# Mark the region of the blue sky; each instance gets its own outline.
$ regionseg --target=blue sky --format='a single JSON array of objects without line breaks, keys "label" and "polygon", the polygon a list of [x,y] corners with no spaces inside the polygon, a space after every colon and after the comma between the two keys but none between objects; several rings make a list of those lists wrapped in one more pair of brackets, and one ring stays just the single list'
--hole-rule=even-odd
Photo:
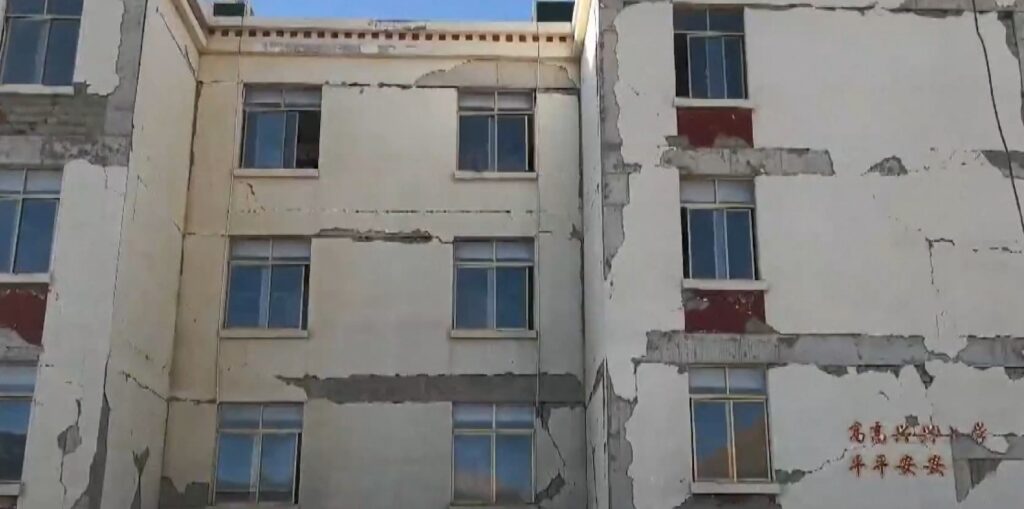
[{"label": "blue sky", "polygon": [[318,17],[368,18],[382,20],[428,20],[443,21],[466,20],[512,21],[531,20],[534,0],[250,0],[257,16]]}]

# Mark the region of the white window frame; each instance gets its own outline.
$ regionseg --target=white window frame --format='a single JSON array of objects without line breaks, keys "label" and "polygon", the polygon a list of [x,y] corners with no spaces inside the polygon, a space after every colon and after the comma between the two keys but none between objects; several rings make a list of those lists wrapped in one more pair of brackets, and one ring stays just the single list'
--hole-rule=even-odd
[{"label": "white window frame", "polygon": [[704,11],[708,30],[689,30],[673,26],[673,38],[677,33],[687,37],[687,51],[689,51],[691,41],[696,38],[710,39],[723,38],[723,83],[728,91],[728,70],[727,70],[724,40],[730,37],[735,37],[739,39],[741,55],[741,84],[743,93],[741,97],[724,97],[720,98],[706,97],[694,97],[693,90],[694,79],[692,62],[687,54],[688,95],[683,97],[690,99],[734,101],[748,99],[748,90],[747,83],[745,25],[743,32],[710,30],[710,14],[711,10],[728,11],[737,11],[744,17],[744,25],[746,19],[744,7],[719,6],[698,4],[676,4],[675,9],[691,11]]},{"label": "white window frame", "polygon": [[[249,495],[249,503],[259,503],[260,477],[263,435],[296,435],[296,446],[292,477],[292,498],[290,503],[276,502],[266,502],[290,505],[298,502],[298,486],[302,444],[303,430],[305,423],[304,407],[301,403],[230,402],[217,404],[217,437],[215,442],[213,479],[211,496],[211,500],[214,505],[245,503],[241,501],[217,501],[218,487],[218,469],[220,461],[220,438],[222,434],[254,436],[250,476],[250,490],[244,493]],[[225,406],[255,406],[260,408],[259,428],[235,428],[222,430],[220,422],[220,409]],[[263,429],[263,417],[266,407],[290,406],[299,408],[302,421],[301,427],[294,429]],[[244,494],[239,491],[233,493]]]},{"label": "white window frame", "polygon": [[[731,202],[720,201],[718,188],[720,183],[724,181],[741,182],[750,182],[752,195],[754,191],[754,184],[752,179],[710,179],[703,182],[713,182],[715,190],[715,197],[714,202],[696,202],[680,200],[681,211],[685,214],[686,228],[685,232],[686,236],[685,240],[687,250],[685,264],[686,277],[690,279],[711,279],[723,281],[755,281],[759,279],[758,269],[757,230],[755,221],[756,199],[752,198],[749,203]],[[692,226],[689,210],[723,210],[727,214],[731,211],[745,211],[749,214],[750,234],[751,272],[752,277],[748,279],[732,279],[730,275],[729,260],[730,262],[728,241],[724,242],[725,252],[725,258],[724,277],[717,277],[719,268],[716,261],[716,278],[699,278],[694,275],[693,268],[693,255]],[[728,219],[725,220],[722,233],[724,238],[728,240]],[[682,180],[681,185],[685,185],[689,182],[700,182],[701,180],[691,180]]]},{"label": "white window frame", "polygon": [[[712,370],[719,369],[723,371],[725,383],[725,392],[712,394],[708,393],[694,393],[692,386],[689,391],[690,405],[690,432],[693,478],[695,482],[763,483],[772,483],[774,479],[770,424],[768,400],[768,387],[767,372],[763,367],[753,366],[693,365],[694,369]],[[695,402],[719,402],[726,403],[726,414],[727,436],[729,446],[729,478],[709,478],[703,479],[699,477],[697,451],[697,438],[694,407]],[[733,404],[738,402],[759,403],[764,404],[764,428],[766,441],[767,478],[737,478],[737,468]],[[729,369],[759,369],[764,375],[765,389],[763,394],[731,394],[729,383]]]},{"label": "white window frame", "polygon": [[[537,289],[536,272],[536,244],[533,238],[456,238],[453,247],[453,259],[454,263],[453,276],[452,325],[453,330],[481,330],[476,328],[458,328],[458,280],[460,268],[481,269],[490,269],[488,275],[488,283],[491,293],[488,294],[488,324],[483,330],[508,331],[530,331],[535,330],[537,326],[536,322],[535,297]],[[498,268],[529,268],[527,299],[524,308],[527,312],[527,328],[497,328],[498,305],[496,276]],[[529,243],[532,254],[531,261],[499,260],[497,256],[497,244],[507,242]],[[491,261],[460,261],[457,252],[457,246],[461,243],[491,243]]]},{"label": "white window frame", "polygon": [[[490,504],[497,504],[497,437],[508,435],[530,437],[531,447],[530,499],[521,503],[530,504],[534,502],[536,486],[536,423],[530,429],[520,428],[497,428],[497,411],[499,407],[517,406],[528,407],[536,414],[536,407],[528,404],[517,404],[513,403],[503,404],[479,403],[453,403],[452,426],[451,477],[452,481],[451,488],[452,506],[479,506],[481,502],[474,500],[460,500],[455,497],[456,468],[455,459],[455,437],[460,435],[471,436],[489,436],[491,449],[490,454],[491,463],[490,467],[491,493]],[[454,419],[454,412],[455,406],[460,404],[477,405],[489,405],[491,409],[491,428],[457,428]]]},{"label": "white window frame", "polygon": [[[463,95],[491,95],[494,106],[490,111],[479,109],[463,109],[460,103],[458,107],[457,129],[456,146],[457,171],[463,172],[511,174],[532,174],[537,173],[535,156],[536,148],[536,110],[537,98],[534,90],[497,90],[459,89],[459,104]],[[483,170],[477,170],[461,168],[461,121],[464,116],[477,116],[494,118],[494,133],[489,140],[490,146],[488,152],[488,168]],[[526,116],[525,136],[524,145],[526,166],[525,170],[498,170],[498,141],[499,137],[498,118],[505,116],[525,116]],[[501,95],[530,95],[531,107],[522,109],[512,108],[501,108],[500,103]]]},{"label": "white window frame", "polygon": [[[47,85],[43,84],[46,68],[46,61],[48,57],[48,50],[49,36],[53,21],[57,20],[78,21],[78,34],[79,40],[75,48],[75,53],[71,59],[74,67],[80,48],[82,24],[82,12],[76,16],[64,14],[48,14],[47,12],[50,0],[41,0],[43,4],[43,12],[39,14],[15,14],[10,12],[10,7],[5,5],[2,31],[2,47],[0,47],[0,58],[4,59],[0,63],[0,85],[40,85],[50,87],[68,86],[72,84]],[[31,83],[19,84],[3,82],[2,78],[5,73],[7,62],[10,26],[13,19],[23,19],[44,21],[46,25],[41,54],[37,57],[41,59],[40,70],[38,80]],[[75,69],[71,70],[73,77]],[[83,0],[83,11],[85,1]]]},{"label": "white window frame", "polygon": [[[308,309],[309,305],[308,284],[311,274],[311,243],[308,238],[278,237],[261,238],[257,237],[237,237],[230,239],[229,244],[227,278],[224,285],[225,291],[222,326],[228,330],[253,328],[267,330],[278,330],[269,326],[271,289],[271,279],[274,266],[304,266],[305,272],[301,287],[302,295],[299,311],[301,323],[297,330],[308,330]],[[266,267],[270,269],[262,275],[259,309],[259,324],[254,326],[233,326],[228,323],[231,300],[231,281],[234,266],[249,266]],[[274,258],[274,241],[306,241],[310,246],[310,255],[303,260],[296,258]],[[248,241],[269,241],[269,254],[267,259],[237,259],[232,252],[235,244]]]},{"label": "white window frame", "polygon": [[[313,168],[297,168],[298,150],[298,118],[296,118],[296,129],[294,138],[290,140],[286,139],[288,135],[286,128],[282,134],[282,152],[287,153],[286,148],[290,142],[293,148],[293,160],[290,167],[286,161],[281,168],[274,168],[254,166],[249,168],[246,163],[246,139],[249,129],[249,113],[283,113],[286,118],[291,115],[298,117],[298,112],[309,111],[321,112],[320,140],[322,144],[322,88],[312,86],[294,85],[281,85],[251,84],[245,86],[243,90],[242,127],[241,146],[239,152],[239,169],[256,170],[294,169],[298,170],[307,169],[319,169],[319,163]],[[320,99],[316,106],[303,104],[289,103],[287,99],[289,92],[315,92],[320,95]],[[250,103],[250,97],[256,92],[268,93],[275,92],[281,96],[277,105],[270,105],[268,101],[262,101],[255,103]]]},{"label": "white window frame", "polygon": [[[56,200],[55,217],[50,249],[50,258],[47,264],[48,269],[46,273],[52,270],[53,252],[53,245],[56,234],[56,219],[60,211],[60,202],[63,172],[56,169],[14,168],[0,168],[4,171],[21,171],[21,190],[17,192],[0,190],[0,200],[17,202],[17,215],[12,235],[10,262],[8,266],[0,268],[0,276],[7,276],[21,274],[40,274],[38,273],[20,273],[14,271],[16,262],[20,231],[24,210],[24,204],[26,200]],[[32,192],[27,190],[28,175],[32,173],[52,173],[58,175],[59,188],[55,191]]]}]

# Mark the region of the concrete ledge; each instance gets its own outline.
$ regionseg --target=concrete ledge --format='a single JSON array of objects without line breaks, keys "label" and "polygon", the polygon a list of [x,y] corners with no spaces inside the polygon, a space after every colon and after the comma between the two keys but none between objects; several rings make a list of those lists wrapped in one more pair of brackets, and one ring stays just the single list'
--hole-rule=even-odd
[{"label": "concrete ledge", "polygon": [[691,485],[691,492],[695,494],[749,494],[776,495],[782,492],[779,484],[763,482],[756,483],[752,482],[693,482]]},{"label": "concrete ledge", "polygon": [[319,170],[315,168],[289,169],[261,169],[237,168],[233,170],[233,176],[243,178],[319,178]]},{"label": "concrete ledge", "polygon": [[461,505],[453,504],[449,505],[449,509],[468,509],[475,508],[498,509],[531,509],[539,507],[537,504],[504,505],[473,505],[469,504]]},{"label": "concrete ledge", "polygon": [[526,339],[531,340],[537,338],[537,331],[533,330],[505,330],[483,329],[451,329],[448,337],[454,339]]},{"label": "concrete ledge", "polygon": [[51,280],[51,276],[49,272],[45,273],[13,274],[0,274],[0,284],[50,284]]},{"label": "concrete ledge", "polygon": [[309,331],[298,329],[274,329],[252,328],[226,328],[219,331],[219,337],[223,339],[305,339],[309,338]]},{"label": "concrete ledge", "polygon": [[693,107],[712,108],[716,107],[729,108],[754,109],[752,101],[748,99],[710,99],[696,98],[676,97],[674,100],[674,106],[679,107]]},{"label": "concrete ledge", "polygon": [[0,86],[0,94],[42,95],[55,95],[70,96],[74,95],[74,86],[52,86],[37,84],[4,84]]},{"label": "concrete ledge", "polygon": [[21,492],[21,482],[0,482],[0,496],[19,496]]},{"label": "concrete ledge", "polygon": [[669,148],[661,153],[660,166],[677,168],[682,177],[754,177],[763,175],[778,176],[812,175],[823,176],[834,176],[833,161],[828,151],[802,148],[693,148],[677,145],[684,142],[676,137],[667,137]]},{"label": "concrete ledge", "polygon": [[458,170],[453,173],[454,180],[537,180],[537,172],[494,172],[490,171],[486,172]]},{"label": "concrete ledge", "polygon": [[736,280],[726,279],[722,280],[714,279],[683,279],[683,288],[707,290],[727,290],[750,291],[767,291],[769,286],[767,281],[761,280]]}]

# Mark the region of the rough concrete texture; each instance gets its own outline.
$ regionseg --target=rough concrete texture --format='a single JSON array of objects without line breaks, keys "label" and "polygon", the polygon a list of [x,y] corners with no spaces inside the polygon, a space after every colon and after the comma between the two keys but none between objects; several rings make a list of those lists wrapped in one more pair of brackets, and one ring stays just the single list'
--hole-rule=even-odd
[{"label": "rough concrete texture", "polygon": [[547,404],[580,405],[583,401],[583,390],[580,380],[572,375],[544,374],[541,378],[531,375],[429,375],[409,376],[355,375],[343,378],[323,378],[308,376],[300,379],[279,377],[283,382],[302,388],[309,399],[325,399],[337,404],[387,402],[476,402],[483,401],[499,403],[532,402],[539,396],[539,401]]},{"label": "rough concrete texture", "polygon": [[670,148],[661,153],[661,165],[677,168],[682,176],[693,177],[754,177],[763,175],[776,176],[810,175],[831,176],[835,175],[832,160],[827,150],[770,148],[747,148],[725,149],[704,148],[700,149]]}]

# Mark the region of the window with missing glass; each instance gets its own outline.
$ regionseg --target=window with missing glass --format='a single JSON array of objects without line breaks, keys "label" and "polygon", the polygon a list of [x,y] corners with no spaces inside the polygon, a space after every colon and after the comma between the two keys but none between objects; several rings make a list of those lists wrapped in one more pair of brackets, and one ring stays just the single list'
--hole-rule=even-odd
[{"label": "window with missing glass", "polygon": [[21,480],[25,451],[25,447],[36,377],[36,366],[8,366],[0,366],[0,482],[16,482]]},{"label": "window with missing glass", "polygon": [[307,325],[308,288],[310,264],[310,243],[308,239],[281,238],[259,239],[236,239],[231,241],[225,326],[231,328],[305,329]]},{"label": "window with missing glass", "polygon": [[71,84],[75,65],[83,0],[7,0],[4,24],[0,76],[0,84],[37,84],[58,86]]},{"label": "window with missing glass", "polygon": [[459,108],[458,143],[458,169],[465,171],[490,172],[534,172],[533,142],[534,96],[533,92],[496,92],[460,91],[458,100]]},{"label": "window with missing glass", "polygon": [[677,6],[674,12],[674,31],[676,90],[677,97],[720,99],[746,99],[746,79],[744,39],[744,14],[741,8]]},{"label": "window with missing glass", "polygon": [[766,378],[764,369],[748,367],[701,367],[689,369],[694,465],[694,479],[698,481],[763,482],[771,481],[770,455],[767,406]]},{"label": "window with missing glass", "polygon": [[681,191],[681,214],[685,277],[696,279],[730,279],[751,280],[756,278],[754,222],[754,197],[753,180],[683,180],[680,185]]},{"label": "window with missing glass", "polygon": [[54,170],[0,170],[0,274],[48,273],[50,266],[55,224],[59,201],[62,173]]},{"label": "window with missing glass", "polygon": [[252,169],[313,169],[318,167],[319,155],[321,104],[321,88],[249,86],[245,88],[242,160],[242,167]]},{"label": "window with missing glass", "polygon": [[534,249],[533,240],[459,240],[455,242],[454,323],[455,329],[533,330],[533,295]]},{"label": "window with missing glass", "polygon": [[527,405],[504,405],[455,403],[453,407],[453,499],[454,505],[482,505],[531,503],[533,498],[534,472],[533,446],[534,430],[534,407]]},{"label": "window with missing glass", "polygon": [[302,407],[297,404],[221,404],[218,409],[218,427],[215,488],[215,503],[236,502],[272,502],[297,503],[298,485],[298,470],[303,422]]}]

